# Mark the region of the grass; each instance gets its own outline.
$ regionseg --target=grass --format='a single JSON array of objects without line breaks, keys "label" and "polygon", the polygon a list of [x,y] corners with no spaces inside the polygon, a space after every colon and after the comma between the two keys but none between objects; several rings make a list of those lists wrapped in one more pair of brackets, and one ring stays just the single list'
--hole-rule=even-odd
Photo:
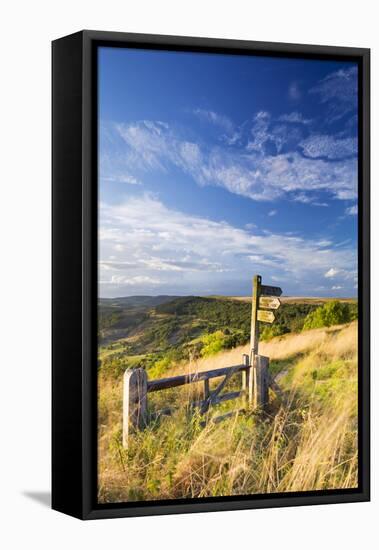
[{"label": "grass", "polygon": [[[271,357],[270,368],[287,396],[281,401],[270,394],[270,409],[265,413],[248,412],[234,415],[216,425],[211,420],[223,413],[241,407],[241,403],[231,401],[209,411],[203,426],[204,417],[189,413],[186,403],[202,391],[199,384],[148,395],[151,409],[177,404],[178,408],[172,417],[162,417],[131,437],[128,450],[123,449],[121,444],[122,380],[99,375],[99,502],[114,502],[286,492],[357,487],[357,322],[344,325],[282,336],[260,345],[260,353]],[[247,347],[240,347],[176,367],[170,374],[206,370],[239,363]]]}]

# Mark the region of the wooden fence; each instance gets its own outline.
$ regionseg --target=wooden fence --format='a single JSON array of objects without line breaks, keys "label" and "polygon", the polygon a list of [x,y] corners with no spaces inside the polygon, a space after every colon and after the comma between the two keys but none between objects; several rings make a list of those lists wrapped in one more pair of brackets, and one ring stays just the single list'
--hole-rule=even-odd
[{"label": "wooden fence", "polygon": [[[269,387],[280,395],[280,389],[270,375],[269,370],[269,358],[258,354],[259,334],[259,326],[258,321],[271,323],[274,319],[273,313],[267,309],[277,309],[281,303],[275,297],[265,298],[269,292],[275,296],[280,295],[281,291],[278,287],[264,287],[261,283],[261,278],[258,274],[253,280],[252,313],[250,349],[250,354],[242,355],[242,364],[155,380],[148,380],[148,376],[145,370],[141,368],[126,370],[124,374],[123,417],[123,446],[127,447],[130,430],[143,429],[149,421],[148,406],[148,393],[160,391],[196,383],[203,383],[202,399],[189,403],[190,407],[198,408],[201,414],[206,413],[210,407],[225,401],[242,397],[247,408],[265,408],[268,403],[269,393]],[[231,378],[241,373],[240,390],[222,393]],[[210,380],[216,378],[223,378],[216,387],[210,389]],[[158,411],[154,414],[170,414],[172,410],[168,408]]]}]

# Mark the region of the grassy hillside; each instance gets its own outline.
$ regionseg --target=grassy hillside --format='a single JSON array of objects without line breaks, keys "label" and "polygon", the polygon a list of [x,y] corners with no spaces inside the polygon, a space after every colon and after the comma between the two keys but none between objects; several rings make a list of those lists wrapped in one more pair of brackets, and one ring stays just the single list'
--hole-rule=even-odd
[{"label": "grassy hillside", "polygon": [[[146,350],[161,345],[161,358],[170,374],[215,368],[240,362],[242,353],[247,351],[247,345],[232,346],[208,356],[201,352],[207,345],[198,341],[206,334],[229,330],[225,336],[247,332],[243,322],[249,323],[249,309],[235,310],[233,306],[221,310],[217,299],[187,299],[164,304],[143,312],[145,319],[133,328],[128,327],[123,341],[118,341],[111,329],[106,341],[117,347],[109,350],[109,343],[102,346],[99,376],[99,499],[103,502],[131,501],[209,496],[250,494],[355,487],[357,483],[357,325],[355,321],[341,325],[305,331],[299,330],[298,317],[306,318],[304,311],[296,317],[297,333],[283,334],[260,344],[260,353],[270,356],[270,369],[285,392],[282,401],[270,394],[270,408],[265,414],[248,411],[215,424],[211,420],[222,413],[242,407],[242,403],[232,401],[214,408],[209,412],[205,426],[198,415],[189,415],[185,405],[202,389],[194,385],[148,395],[151,411],[169,405],[177,405],[177,410],[173,415],[151,423],[147,429],[132,436],[128,450],[121,447],[122,367],[118,375],[106,366],[112,362],[112,353],[133,361],[135,365],[148,364]],[[156,362],[148,367],[149,377],[160,377]],[[198,343],[199,353],[186,355],[188,348],[193,349]],[[170,345],[177,351],[178,357],[169,356]],[[284,315],[287,324],[292,322],[289,309]],[[131,356],[123,352],[130,347],[135,354]],[[106,352],[111,353],[111,358],[106,362]],[[230,387],[241,382],[236,378]],[[229,302],[241,306],[248,305],[238,302]]]}]

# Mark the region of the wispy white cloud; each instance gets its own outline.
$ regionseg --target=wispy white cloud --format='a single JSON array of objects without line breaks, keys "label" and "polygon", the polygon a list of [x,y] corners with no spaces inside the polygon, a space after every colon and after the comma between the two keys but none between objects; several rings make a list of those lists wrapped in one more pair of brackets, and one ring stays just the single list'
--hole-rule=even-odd
[{"label": "wispy white cloud", "polygon": [[146,120],[128,124],[117,124],[116,129],[120,136],[129,147],[127,153],[129,162],[138,165],[142,168],[159,169],[164,169],[164,162],[168,159],[175,161],[174,152],[169,149],[171,142],[174,138],[166,124],[160,121],[151,121]]},{"label": "wispy white cloud", "polygon": [[264,151],[263,147],[267,141],[271,138],[271,134],[269,133],[270,115],[267,111],[261,111],[256,114],[254,118],[254,122],[251,131],[252,139],[248,142],[247,146],[247,150],[260,152]]},{"label": "wispy white cloud", "polygon": [[131,185],[140,185],[143,183],[142,182],[138,180],[135,176],[124,173],[125,174],[121,174],[110,176],[102,176],[102,181],[106,182],[110,182],[123,183]]},{"label": "wispy white cloud", "polygon": [[277,147],[280,148],[280,134],[270,133],[270,139],[267,135],[268,113],[261,112],[255,117],[254,138],[245,150],[240,148],[236,149],[225,146],[217,146],[207,147],[203,144],[187,141],[161,122],[144,121],[130,124],[118,124],[117,130],[127,146],[126,154],[128,166],[134,165],[141,170],[155,170],[168,171],[171,165],[175,165],[191,175],[199,185],[213,185],[223,187],[229,191],[256,200],[271,200],[286,196],[290,199],[297,193],[305,194],[325,191],[335,198],[346,200],[355,198],[357,194],[357,164],[354,158],[343,159],[330,162],[323,158],[305,157],[295,151],[273,155],[263,154],[263,147],[268,139],[276,140]]},{"label": "wispy white cloud", "polygon": [[278,119],[279,121],[284,122],[296,124],[301,124],[308,125],[312,123],[312,119],[305,119],[301,113],[297,111],[293,111],[293,112],[281,115]]},{"label": "wispy white cloud", "polygon": [[294,150],[299,142],[303,137],[302,131],[299,127],[282,123],[277,125],[273,126],[270,137],[269,139],[275,144],[277,153],[282,152],[286,147],[286,150]]},{"label": "wispy white cloud", "polygon": [[270,210],[268,213],[268,216],[271,217],[275,216],[277,214],[277,210],[273,209],[274,210]]},{"label": "wispy white cloud", "polygon": [[215,125],[221,128],[226,131],[230,132],[234,129],[234,125],[230,118],[224,115],[211,110],[197,108],[192,112],[200,119]]},{"label": "wispy white cloud", "polygon": [[122,275],[112,275],[110,279],[106,281],[100,281],[100,284],[114,285],[119,286],[142,286],[140,285],[149,286],[153,285],[155,286],[160,284],[160,280],[152,277],[139,275],[134,277],[129,277]]},{"label": "wispy white cloud", "polygon": [[308,194],[303,192],[299,192],[301,193],[295,193],[292,198],[293,201],[298,202],[305,204],[311,204],[315,206],[326,207],[330,206],[327,204],[329,203],[321,202],[318,200],[317,196],[310,194]]},{"label": "wispy white cloud", "polygon": [[320,101],[328,106],[330,121],[334,121],[340,119],[348,113],[357,108],[358,88],[358,74],[356,66],[352,66],[345,69],[341,69],[330,74],[318,82],[319,83],[310,90],[310,94],[315,94],[319,97]]},{"label": "wispy white cloud", "polygon": [[335,263],[334,265],[337,265],[337,267],[330,268],[330,270],[323,275],[326,277],[334,280],[336,285],[338,284],[342,284],[342,282],[348,283],[351,286],[357,282],[357,274],[356,263],[357,261],[355,257],[355,261],[350,265],[350,268],[345,268]]},{"label": "wispy white cloud", "polygon": [[331,268],[323,275],[327,278],[334,278],[339,272],[339,270],[335,268]]},{"label": "wispy white cloud", "polygon": [[349,157],[357,155],[357,138],[352,137],[339,139],[331,135],[314,134],[300,142],[299,146],[302,148],[304,155],[313,158],[319,158],[321,157],[334,160],[337,159]]},{"label": "wispy white cloud", "polygon": [[274,153],[280,153],[284,146],[290,146],[296,144],[302,139],[303,135],[300,129],[292,124],[276,123],[268,112],[264,111],[260,111],[255,115],[250,132],[251,135],[246,146],[248,151],[264,154],[274,147]]},{"label": "wispy white cloud", "polygon": [[210,273],[214,292],[222,288],[235,288],[246,283],[246,277],[255,272],[260,272],[268,278],[277,277],[288,286],[288,292],[294,292],[293,281],[301,279],[304,290],[311,293],[316,277],[321,281],[333,261],[333,274],[344,273],[346,277],[354,263],[355,251],[351,248],[333,248],[331,240],[320,241],[293,236],[236,227],[226,222],[217,222],[168,208],[154,196],[146,195],[130,198],[118,206],[100,204],[100,277],[102,295],[129,293],[128,288],[133,286],[133,292],[201,293],[209,283]]},{"label": "wispy white cloud", "polygon": [[350,159],[339,162],[330,163],[323,159],[308,159],[297,153],[289,153],[272,156],[227,155],[215,150],[209,157],[209,165],[199,180],[204,184],[220,185],[231,192],[257,200],[272,200],[287,196],[291,200],[296,192],[311,193],[322,191],[329,193],[332,197],[345,200],[357,197],[357,165],[354,159]]}]

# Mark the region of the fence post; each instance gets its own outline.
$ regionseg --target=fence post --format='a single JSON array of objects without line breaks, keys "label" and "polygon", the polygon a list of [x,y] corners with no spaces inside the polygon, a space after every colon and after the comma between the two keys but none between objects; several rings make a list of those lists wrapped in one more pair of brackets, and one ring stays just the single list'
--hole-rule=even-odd
[{"label": "fence post", "polygon": [[257,318],[257,315],[259,307],[259,301],[261,289],[261,281],[262,279],[260,275],[255,275],[253,279],[252,304],[251,319],[250,351],[250,374],[248,383],[249,403],[252,406],[254,402],[254,384],[255,378],[253,370],[255,363],[255,358],[258,354],[259,334],[259,322]]},{"label": "fence post", "polygon": [[242,359],[243,364],[246,366],[246,370],[242,370],[242,385],[243,399],[246,406],[248,403],[248,398],[249,380],[251,368],[249,368],[250,366],[250,360],[249,355],[245,354],[243,354]]},{"label": "fence post", "polygon": [[[260,275],[255,275],[253,279],[252,305],[251,320],[250,350],[251,355],[258,355],[259,333],[259,323],[257,319],[257,315],[259,307],[259,301],[261,290],[261,281],[262,279]],[[252,364],[253,362],[252,358],[251,360]]]},{"label": "fence post", "polygon": [[141,429],[146,425],[147,407],[147,375],[145,370],[141,368],[135,369],[127,369],[124,374],[123,385],[123,445],[126,449],[128,446],[128,438],[130,429]]},{"label": "fence post", "polygon": [[254,408],[263,408],[267,405],[268,401],[268,374],[269,358],[261,355],[256,355],[255,358],[253,371],[254,375]]}]

